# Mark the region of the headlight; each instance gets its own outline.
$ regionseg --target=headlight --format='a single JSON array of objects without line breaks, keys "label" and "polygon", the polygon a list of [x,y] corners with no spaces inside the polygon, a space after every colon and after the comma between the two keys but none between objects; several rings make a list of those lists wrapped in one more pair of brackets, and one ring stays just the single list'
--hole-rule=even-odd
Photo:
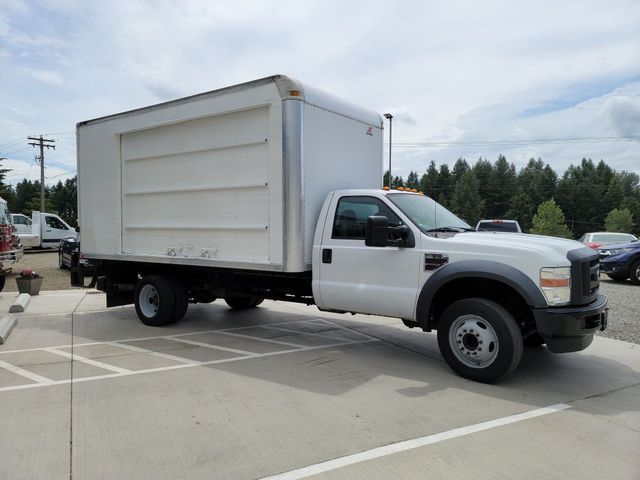
[{"label": "headlight", "polygon": [[571,299],[571,271],[570,267],[549,267],[540,269],[540,286],[550,306],[566,305],[570,303]]}]

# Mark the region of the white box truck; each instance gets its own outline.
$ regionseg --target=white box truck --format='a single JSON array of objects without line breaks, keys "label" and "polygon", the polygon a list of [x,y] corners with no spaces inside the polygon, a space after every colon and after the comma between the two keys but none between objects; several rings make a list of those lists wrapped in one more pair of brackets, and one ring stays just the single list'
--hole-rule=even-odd
[{"label": "white box truck", "polygon": [[400,317],[407,326],[438,331],[438,343],[446,362],[460,375],[478,381],[493,382],[517,368],[525,344],[546,344],[553,353],[586,349],[596,331],[606,327],[607,298],[599,294],[598,255],[578,242],[519,234],[475,233],[466,223],[422,193],[381,189],[383,141],[381,116],[338,99],[285,76],[277,76],[77,124],[81,251],[72,268],[73,283],[82,281],[82,262],[90,261],[95,268],[93,282],[106,293],[107,307],[134,303],[141,322],[155,327],[182,319],[189,303],[210,302],[222,297],[232,309],[254,308],[266,299],[314,304],[321,310]]}]

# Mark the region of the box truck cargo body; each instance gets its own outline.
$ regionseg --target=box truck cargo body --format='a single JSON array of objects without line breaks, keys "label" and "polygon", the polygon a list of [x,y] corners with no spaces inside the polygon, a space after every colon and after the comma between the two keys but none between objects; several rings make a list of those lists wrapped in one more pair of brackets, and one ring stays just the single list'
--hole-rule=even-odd
[{"label": "box truck cargo body", "polygon": [[87,258],[154,261],[188,265],[233,267],[242,269],[299,272],[310,270],[313,235],[320,208],[328,192],[343,188],[380,188],[382,176],[382,123],[380,115],[346,103],[287,77],[276,76],[147,108],[80,123],[78,129],[79,214],[82,231],[82,251]]},{"label": "box truck cargo body", "polygon": [[421,192],[381,188],[383,141],[381,116],[332,97],[285,76],[275,76],[220,90],[78,124],[78,157],[81,252],[71,256],[72,283],[80,285],[87,260],[94,267],[92,283],[106,293],[107,307],[134,303],[137,315],[147,325],[160,326],[181,320],[191,303],[209,303],[221,298],[233,309],[251,309],[267,299],[315,304],[321,310],[400,317],[408,327],[437,332],[439,348],[450,367],[465,378],[493,382],[517,368],[525,345],[546,344],[550,352],[582,351],[607,324],[607,298],[599,293],[598,254],[575,241],[519,234],[473,231],[467,223]]}]

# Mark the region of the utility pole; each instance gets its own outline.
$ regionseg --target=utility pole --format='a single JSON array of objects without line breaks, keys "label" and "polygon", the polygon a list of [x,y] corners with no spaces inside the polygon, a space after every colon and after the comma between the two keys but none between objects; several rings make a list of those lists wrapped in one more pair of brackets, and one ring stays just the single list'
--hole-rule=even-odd
[{"label": "utility pole", "polygon": [[46,139],[45,140],[41,134],[39,137],[28,137],[28,140],[32,140],[35,142],[30,142],[27,144],[34,146],[34,147],[39,146],[40,152],[40,156],[37,158],[40,160],[41,174],[40,186],[41,194],[40,211],[43,212],[45,211],[45,190],[44,179],[45,181],[44,172],[44,148],[51,148],[55,149],[55,140]]},{"label": "utility pole", "polygon": [[392,122],[393,116],[389,113],[385,113],[383,116],[389,120],[389,171],[388,186],[391,190],[392,186],[391,162],[392,137]]}]

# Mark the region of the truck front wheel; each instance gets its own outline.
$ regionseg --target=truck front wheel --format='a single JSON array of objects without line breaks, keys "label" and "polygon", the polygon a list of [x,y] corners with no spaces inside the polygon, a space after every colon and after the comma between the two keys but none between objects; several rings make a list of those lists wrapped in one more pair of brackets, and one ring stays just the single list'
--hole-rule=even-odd
[{"label": "truck front wheel", "polygon": [[174,287],[166,278],[158,275],[147,275],[138,281],[135,292],[135,306],[136,312],[139,318],[145,325],[154,326],[160,326],[172,323],[175,319],[175,309],[176,305]]},{"label": "truck front wheel", "polygon": [[445,309],[439,320],[437,335],[439,348],[447,364],[458,374],[466,379],[487,383],[495,382],[511,372],[519,365],[523,354],[523,340],[519,329],[511,314],[502,306],[492,301],[481,298],[469,298],[455,302]]}]

